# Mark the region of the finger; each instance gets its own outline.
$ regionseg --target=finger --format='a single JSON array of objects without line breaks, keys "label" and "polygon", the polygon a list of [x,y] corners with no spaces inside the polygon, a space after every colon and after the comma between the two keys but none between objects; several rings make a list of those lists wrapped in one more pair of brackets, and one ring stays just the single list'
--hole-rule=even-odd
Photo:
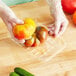
[{"label": "finger", "polygon": [[24,21],[19,19],[16,17],[14,17],[10,16],[8,20],[8,22],[10,22],[13,26],[17,24],[24,24]]},{"label": "finger", "polygon": [[50,30],[54,31],[55,29],[55,25],[50,26],[52,25],[48,26],[49,32]]},{"label": "finger", "polygon": [[67,24],[63,23],[61,27],[61,30],[59,32],[58,37],[62,35],[65,31],[67,27]]},{"label": "finger", "polygon": [[12,29],[12,25],[5,19],[3,19],[3,20],[7,26],[8,30],[11,31]]},{"label": "finger", "polygon": [[25,41],[23,38],[22,40],[18,40],[18,42],[22,44],[26,42]]},{"label": "finger", "polygon": [[24,24],[24,21],[17,18],[16,18],[12,20],[14,21],[13,22],[16,24]]},{"label": "finger", "polygon": [[8,22],[10,21],[7,22],[10,23],[13,29],[13,25],[14,26],[17,24],[12,21]]},{"label": "finger", "polygon": [[48,32],[50,36],[53,36],[54,34],[55,26],[54,25],[50,26],[52,25],[48,26],[49,32]]},{"label": "finger", "polygon": [[60,22],[56,22],[58,23],[55,23],[55,28],[54,32],[56,37],[57,37],[60,29],[60,24],[61,26]]},{"label": "finger", "polygon": [[24,39],[20,40],[17,39],[12,35],[13,40],[16,42],[21,44],[25,43],[25,40]]}]

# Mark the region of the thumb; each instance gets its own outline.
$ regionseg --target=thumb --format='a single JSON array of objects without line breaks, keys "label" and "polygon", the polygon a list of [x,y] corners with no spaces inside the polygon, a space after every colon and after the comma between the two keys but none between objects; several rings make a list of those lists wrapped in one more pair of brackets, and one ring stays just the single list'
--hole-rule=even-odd
[{"label": "thumb", "polygon": [[24,24],[24,21],[20,19],[16,18],[12,21],[16,24]]}]

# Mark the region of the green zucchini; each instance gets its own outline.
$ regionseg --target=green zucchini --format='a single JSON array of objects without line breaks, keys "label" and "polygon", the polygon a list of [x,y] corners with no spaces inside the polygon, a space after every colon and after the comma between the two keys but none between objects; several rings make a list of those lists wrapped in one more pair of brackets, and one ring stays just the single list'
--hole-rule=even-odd
[{"label": "green zucchini", "polygon": [[15,72],[11,72],[9,76],[21,76]]},{"label": "green zucchini", "polygon": [[18,67],[17,66],[14,70],[14,72],[15,72],[21,76],[34,76],[34,75],[23,69]]}]

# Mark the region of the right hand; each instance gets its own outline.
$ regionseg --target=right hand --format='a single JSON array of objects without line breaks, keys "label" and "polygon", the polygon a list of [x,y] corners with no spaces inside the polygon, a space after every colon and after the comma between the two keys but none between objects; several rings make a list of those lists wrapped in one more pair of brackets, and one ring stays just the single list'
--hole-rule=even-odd
[{"label": "right hand", "polygon": [[51,14],[52,14],[55,20],[55,22],[53,26],[50,25],[49,28],[49,34],[53,34],[53,36],[58,37],[62,35],[65,31],[67,27],[68,23],[68,21],[63,11],[61,3],[61,0],[47,0],[51,9],[49,10],[51,10]]},{"label": "right hand", "polygon": [[65,31],[67,27],[68,23],[68,21],[65,15],[63,15],[65,14],[61,12],[60,14],[58,13],[54,15],[55,19],[55,23],[54,24],[49,26],[48,29],[49,27],[49,34],[55,36],[53,37],[58,37],[62,35]]}]

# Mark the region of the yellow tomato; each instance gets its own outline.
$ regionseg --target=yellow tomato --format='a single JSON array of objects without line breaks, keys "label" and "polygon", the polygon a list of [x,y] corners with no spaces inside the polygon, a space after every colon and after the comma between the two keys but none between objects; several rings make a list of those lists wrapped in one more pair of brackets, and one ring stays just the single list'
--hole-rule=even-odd
[{"label": "yellow tomato", "polygon": [[36,29],[36,25],[33,19],[29,18],[27,18],[24,20],[24,24],[22,25],[18,25],[18,24],[13,27],[13,33],[16,38],[20,40],[23,39],[27,39],[31,38],[31,37],[35,31]]}]

